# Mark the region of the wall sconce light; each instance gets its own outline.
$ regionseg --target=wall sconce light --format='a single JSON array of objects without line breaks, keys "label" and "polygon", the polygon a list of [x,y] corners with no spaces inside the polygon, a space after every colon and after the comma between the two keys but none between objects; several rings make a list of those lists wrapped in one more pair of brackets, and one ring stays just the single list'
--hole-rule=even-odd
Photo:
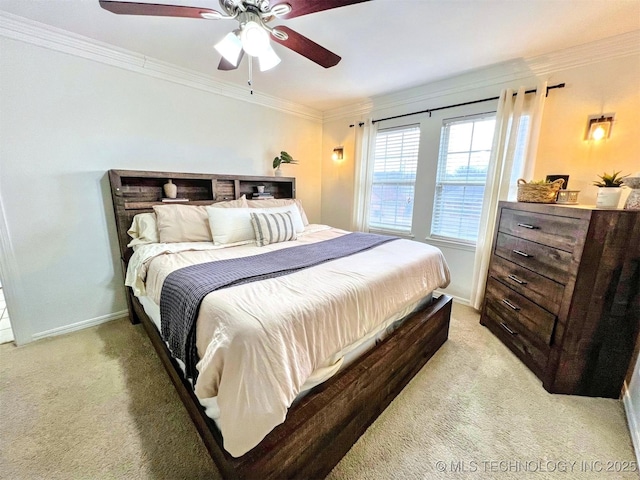
[{"label": "wall sconce light", "polygon": [[332,159],[335,161],[342,161],[344,158],[344,147],[342,146],[338,146],[333,149]]},{"label": "wall sconce light", "polygon": [[612,126],[614,118],[614,114],[607,114],[603,115],[595,115],[589,116],[585,137],[585,140],[592,140],[597,141],[609,138],[611,134]]}]

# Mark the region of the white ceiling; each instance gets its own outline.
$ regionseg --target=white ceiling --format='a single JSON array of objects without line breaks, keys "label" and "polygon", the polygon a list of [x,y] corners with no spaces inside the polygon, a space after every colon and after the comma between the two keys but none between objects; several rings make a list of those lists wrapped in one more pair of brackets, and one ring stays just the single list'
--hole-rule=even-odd
[{"label": "white ceiling", "polygon": [[[474,69],[512,60],[540,55],[640,29],[640,0],[375,0],[287,20],[275,20],[270,25],[284,24],[341,56],[343,61],[328,70],[275,43],[274,48],[282,60],[281,64],[266,73],[254,68],[253,81],[256,91],[323,111],[376,96],[423,84]],[[100,8],[98,0],[0,0],[0,10],[24,17],[208,75],[216,80],[246,86],[248,70],[246,57],[237,71],[226,72],[216,70],[220,55],[211,47],[236,26],[236,21],[213,21],[194,19],[116,15]],[[138,0],[144,2],[196,6],[220,10],[218,0]]]}]

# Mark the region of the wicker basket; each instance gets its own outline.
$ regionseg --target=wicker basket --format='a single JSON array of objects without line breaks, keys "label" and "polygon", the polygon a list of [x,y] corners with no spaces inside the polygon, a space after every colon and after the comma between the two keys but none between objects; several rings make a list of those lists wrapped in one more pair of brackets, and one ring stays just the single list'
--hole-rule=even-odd
[{"label": "wicker basket", "polygon": [[517,197],[517,201],[531,203],[555,203],[557,194],[564,182],[564,179],[558,179],[551,183],[539,184],[534,184],[528,183],[523,179],[519,179],[517,182],[518,186]]}]

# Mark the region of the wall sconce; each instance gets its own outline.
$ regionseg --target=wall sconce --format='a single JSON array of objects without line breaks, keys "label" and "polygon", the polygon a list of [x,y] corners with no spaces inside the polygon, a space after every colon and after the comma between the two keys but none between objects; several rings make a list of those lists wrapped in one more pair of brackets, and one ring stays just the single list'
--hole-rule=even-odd
[{"label": "wall sconce", "polygon": [[597,141],[609,138],[611,134],[612,126],[615,114],[606,114],[604,115],[595,115],[589,116],[585,137],[585,140],[592,140]]},{"label": "wall sconce", "polygon": [[340,161],[344,160],[344,147],[342,146],[338,146],[333,149],[332,159],[335,161]]}]

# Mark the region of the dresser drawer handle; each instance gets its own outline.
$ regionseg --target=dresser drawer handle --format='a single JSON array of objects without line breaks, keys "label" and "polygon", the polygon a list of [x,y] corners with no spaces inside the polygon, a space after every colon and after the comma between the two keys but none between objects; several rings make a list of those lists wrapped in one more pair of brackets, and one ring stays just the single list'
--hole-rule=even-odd
[{"label": "dresser drawer handle", "polygon": [[513,252],[521,256],[529,258],[533,257],[533,255],[528,254],[519,250],[514,249]]},{"label": "dresser drawer handle", "polygon": [[500,324],[502,328],[508,332],[510,334],[515,336],[518,333],[508,327],[505,323],[501,322]]},{"label": "dresser drawer handle", "polygon": [[539,227],[527,224],[522,223],[518,223],[518,226],[521,227],[529,229],[538,229]]},{"label": "dresser drawer handle", "polygon": [[512,303],[507,299],[503,299],[502,302],[503,303],[512,309],[516,311],[518,311],[522,309]]},{"label": "dresser drawer handle", "polygon": [[512,274],[510,274],[509,276],[508,274],[508,279],[512,280],[517,283],[521,285],[525,285],[529,282],[520,279],[516,276]]}]

